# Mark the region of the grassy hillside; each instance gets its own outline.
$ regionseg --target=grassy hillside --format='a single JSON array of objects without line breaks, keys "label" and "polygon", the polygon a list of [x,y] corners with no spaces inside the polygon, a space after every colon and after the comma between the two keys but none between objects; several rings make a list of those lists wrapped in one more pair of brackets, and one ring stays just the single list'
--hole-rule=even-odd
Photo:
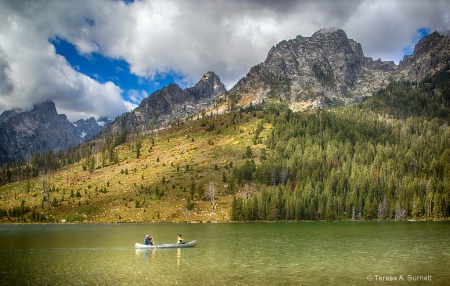
[{"label": "grassy hillside", "polygon": [[[130,222],[169,221],[173,222],[192,221],[228,221],[231,202],[233,198],[228,182],[233,176],[233,167],[242,163],[247,146],[251,146],[256,157],[263,144],[253,144],[252,139],[257,126],[263,120],[256,117],[263,112],[241,112],[237,111],[229,114],[192,121],[191,123],[150,135],[142,136],[138,135],[128,136],[131,141],[115,147],[114,152],[118,159],[115,164],[104,163],[102,151],[95,154],[96,146],[101,142],[92,142],[87,145],[92,150],[92,154],[78,162],[68,165],[57,171],[49,171],[38,176],[8,184],[0,187],[0,208],[4,222],[39,221],[58,222],[62,221],[107,222]],[[87,160],[93,160],[93,169],[86,165]],[[264,137],[269,128],[265,128],[260,137]]]}]

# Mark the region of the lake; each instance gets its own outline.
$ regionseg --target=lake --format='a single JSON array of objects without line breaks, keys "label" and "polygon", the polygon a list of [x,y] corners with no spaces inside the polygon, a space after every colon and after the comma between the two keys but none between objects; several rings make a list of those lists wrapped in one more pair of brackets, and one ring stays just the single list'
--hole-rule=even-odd
[{"label": "lake", "polygon": [[[203,285],[407,285],[447,285],[450,280],[450,222],[348,222],[336,223],[314,222],[290,223],[161,224],[82,224],[0,225],[0,285]],[[153,236],[156,243],[173,243],[180,232],[187,241],[195,239],[199,242],[195,248],[175,249],[135,250],[134,243],[141,242],[146,234]]]}]

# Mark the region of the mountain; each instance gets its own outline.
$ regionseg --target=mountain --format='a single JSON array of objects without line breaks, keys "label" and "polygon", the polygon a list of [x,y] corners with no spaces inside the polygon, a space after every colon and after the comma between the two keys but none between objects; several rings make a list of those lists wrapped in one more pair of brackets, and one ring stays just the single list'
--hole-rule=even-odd
[{"label": "mountain", "polygon": [[226,88],[215,73],[211,72],[207,72],[194,87],[182,89],[176,84],[171,84],[151,94],[148,98],[144,99],[136,109],[120,116],[104,129],[102,132],[116,134],[120,132],[136,130],[138,128],[155,128],[170,125],[199,113],[203,110],[212,106],[217,97],[227,92]]},{"label": "mountain", "polygon": [[[106,133],[65,152],[36,156],[25,166],[0,166],[0,222],[183,222],[335,220],[441,220],[450,218],[450,140],[450,74],[448,34],[434,33],[421,40],[412,53],[397,64],[365,57],[360,44],[348,38],[341,29],[324,29],[307,38],[302,37],[282,42],[271,49],[266,60],[255,67],[227,93],[217,76],[208,72],[194,87],[183,89],[174,84],[154,93],[136,109],[119,117],[103,130],[120,135],[109,138]],[[17,110],[2,113],[0,123],[12,122],[19,127],[26,116]],[[162,127],[156,134],[136,133],[128,137],[126,133]],[[47,103],[47,119],[58,116],[52,105]],[[344,105],[341,109],[319,108],[313,111],[308,108]],[[185,124],[176,124],[187,117]],[[302,109],[307,112],[292,112]]]},{"label": "mountain", "polygon": [[237,101],[258,103],[264,98],[279,97],[290,101],[290,107],[294,111],[317,107],[335,106],[357,102],[388,84],[390,79],[407,79],[413,81],[420,80],[443,67],[449,62],[450,54],[450,38],[446,35],[435,32],[425,37],[416,45],[413,55],[407,56],[397,65],[393,62],[387,62],[365,57],[361,45],[348,37],[342,29],[321,29],[309,37],[298,36],[294,39],[281,42],[270,50],[265,61],[253,67],[228,93],[228,97]]},{"label": "mountain", "polygon": [[[361,45],[348,37],[343,30],[334,28],[320,29],[310,37],[298,36],[294,39],[283,41],[271,48],[265,61],[255,66],[228,92],[218,76],[212,72],[207,72],[194,87],[182,89],[174,83],[157,91],[147,98],[134,110],[119,116],[110,125],[103,117],[97,121],[93,118],[70,123],[64,115],[58,115],[53,103],[49,102],[36,106],[29,112],[17,110],[5,111],[0,117],[0,137],[2,144],[0,148],[0,162],[18,160],[35,153],[51,150],[61,150],[78,144],[93,137],[101,132],[105,134],[116,134],[125,132],[145,131],[172,126],[184,120],[213,111],[217,114],[236,106],[245,106],[251,103],[256,104],[268,98],[278,98],[287,101],[291,110],[297,111],[319,107],[339,106],[353,104],[387,86],[391,80],[419,81],[445,67],[450,61],[450,40],[449,33],[432,33],[418,42],[412,55],[408,55],[397,65],[393,62],[373,59],[364,55]],[[223,98],[228,99],[225,107]]]},{"label": "mountain", "polygon": [[73,122],[73,124],[78,133],[80,138],[82,138],[82,141],[88,140],[94,137],[99,134],[102,129],[108,124],[113,121],[106,117],[101,117],[97,120],[96,121],[94,117],[92,117],[86,120],[81,119],[76,121],[77,122]]},{"label": "mountain", "polygon": [[[364,55],[361,44],[349,38],[342,29],[326,28],[318,31],[310,37],[298,36],[294,39],[283,41],[271,48],[265,61],[255,66],[228,92],[217,76],[212,72],[207,72],[194,87],[182,90],[176,83],[157,91],[147,98],[134,110],[120,116],[110,125],[101,132],[105,134],[115,134],[123,132],[147,131],[163,127],[171,126],[198,114],[208,112],[220,113],[236,106],[246,106],[251,103],[256,104],[267,98],[277,97],[288,101],[291,110],[296,111],[320,107],[349,105],[358,102],[387,86],[390,80],[403,80],[418,81],[437,71],[449,62],[450,54],[449,34],[435,32],[423,38],[416,46],[413,54],[405,56],[398,66],[392,61],[375,60]],[[224,103],[223,98],[228,99],[225,107]]]},{"label": "mountain", "polygon": [[92,118],[85,120],[79,120],[75,123],[71,123],[64,114],[58,114],[54,102],[48,101],[43,103],[37,104],[29,111],[17,109],[10,110],[3,112],[0,116],[0,142],[2,143],[0,147],[0,162],[5,163],[29,158],[36,153],[41,152],[64,150],[74,146],[98,134],[104,124],[110,121],[105,118],[99,118],[99,122]]},{"label": "mountain", "polygon": [[0,116],[0,162],[5,163],[29,158],[36,153],[41,152],[64,150],[77,145],[94,137],[104,129],[106,133],[110,132],[117,133],[125,131],[132,131],[139,127],[145,128],[150,127],[154,128],[166,126],[194,115],[211,106],[217,97],[227,92],[225,87],[218,77],[212,72],[207,72],[194,87],[182,90],[177,84],[172,84],[157,91],[141,102],[140,106],[131,112],[125,113],[112,122],[107,118],[101,117],[97,120],[90,118],[86,120],[81,119],[71,124],[65,115],[57,113],[54,102],[50,101],[35,105],[32,110],[28,111],[16,109],[3,112]]},{"label": "mountain", "polygon": [[411,80],[420,80],[427,76],[430,76],[444,67],[450,62],[450,32],[437,32],[435,31],[418,42],[414,49],[413,55],[406,55],[399,65],[400,74]]}]

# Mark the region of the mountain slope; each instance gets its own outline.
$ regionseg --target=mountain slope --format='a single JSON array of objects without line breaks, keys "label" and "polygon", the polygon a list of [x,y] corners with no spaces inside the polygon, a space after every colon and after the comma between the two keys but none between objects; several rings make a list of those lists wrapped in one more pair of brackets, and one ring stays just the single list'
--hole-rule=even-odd
[{"label": "mountain slope", "polygon": [[[25,159],[30,159],[34,154],[42,152],[63,150],[76,145],[98,134],[102,127],[93,117],[87,120],[79,120],[74,124],[70,122],[64,114],[58,114],[54,102],[49,101],[40,104],[36,104],[31,111],[17,110],[11,110],[3,112],[0,116],[0,163],[15,162]],[[108,120],[103,118],[102,124]]]},{"label": "mountain slope", "polygon": [[[62,221],[105,222],[173,222],[196,221],[209,222],[263,220],[323,220],[446,219],[450,216],[449,183],[447,179],[450,174],[450,129],[446,121],[432,116],[428,118],[406,113],[397,120],[394,115],[403,109],[402,92],[394,92],[387,101],[376,106],[363,103],[332,110],[318,110],[295,113],[289,109],[286,102],[267,100],[262,104],[196,120],[152,134],[141,136],[113,148],[119,161],[103,163],[107,152],[101,151],[87,155],[79,162],[46,174],[0,187],[0,209],[4,222],[33,221],[58,222]],[[442,87],[449,79],[437,75],[417,85],[424,86],[429,82]],[[86,154],[96,149],[97,141],[92,141],[75,152]],[[408,90],[405,82],[392,84],[391,91]],[[384,101],[386,96],[376,95],[367,102],[375,100]],[[432,104],[433,98],[423,95],[423,102]],[[94,168],[83,168],[89,160]]]},{"label": "mountain slope", "polygon": [[394,62],[385,62],[364,56],[361,45],[348,37],[342,29],[321,29],[310,37],[301,37],[281,42],[270,50],[265,61],[255,67],[231,89],[228,95],[233,100],[247,102],[252,101],[256,103],[265,98],[275,97],[281,97],[289,101],[292,110],[302,110],[317,107],[324,107],[332,105],[348,104],[360,101],[362,97],[370,96],[374,92],[381,88],[386,87],[390,79],[407,79],[413,81],[421,80],[449,63],[450,53],[449,37],[436,32],[423,38],[416,46],[413,55],[405,57],[398,67]]},{"label": "mountain slope", "polygon": [[130,112],[121,115],[103,130],[103,134],[115,134],[126,131],[130,132],[134,130],[138,130],[153,129],[174,124],[179,120],[183,120],[200,112],[204,109],[212,106],[214,99],[226,92],[226,88],[217,76],[212,72],[207,72],[197,84],[193,87],[182,90],[177,84],[171,84],[153,93],[147,98],[143,100],[137,108]]}]

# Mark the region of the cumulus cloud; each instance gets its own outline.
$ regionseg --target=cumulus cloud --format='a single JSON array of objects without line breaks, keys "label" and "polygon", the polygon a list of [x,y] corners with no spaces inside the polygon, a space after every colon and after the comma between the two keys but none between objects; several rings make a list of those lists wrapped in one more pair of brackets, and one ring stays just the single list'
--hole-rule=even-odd
[{"label": "cumulus cloud", "polygon": [[347,32],[348,36],[361,43],[365,55],[378,59],[387,60],[392,60],[397,62],[403,58],[403,52],[405,47],[415,45],[419,39],[417,36],[420,29],[425,28],[431,31],[450,30],[450,5],[449,1],[428,1],[412,0],[410,1],[363,1],[355,12],[342,27]]},{"label": "cumulus cloud", "polygon": [[0,51],[0,94],[7,96],[12,92],[14,87],[10,77],[9,75],[10,71],[10,66],[9,62],[8,62],[5,54],[1,48]]},{"label": "cumulus cloud", "polygon": [[[13,108],[31,108],[33,104],[49,100],[55,101],[59,113],[65,113],[71,121],[83,118],[105,116],[114,117],[136,106],[123,100],[121,96],[122,90],[111,82],[100,83],[77,71],[69,65],[65,58],[56,54],[54,46],[50,44],[49,39],[59,34],[64,15],[57,13],[53,15],[53,7],[34,2],[18,1],[1,2],[0,23],[0,111]],[[78,22],[73,23],[78,30]],[[61,4],[60,0],[55,4]]]},{"label": "cumulus cloud", "polygon": [[78,72],[56,53],[48,39],[62,38],[75,45],[79,53],[87,56],[95,52],[111,58],[125,60],[134,74],[148,81],[165,75],[177,74],[177,81],[191,87],[207,71],[213,70],[230,89],[251,67],[263,61],[271,47],[282,40],[294,38],[298,35],[309,36],[323,27],[339,27],[344,29],[349,37],[361,43],[366,56],[397,61],[401,59],[405,48],[415,44],[418,30],[424,28],[431,30],[450,30],[449,1],[390,0],[304,1],[285,0],[279,1],[237,1],[157,0],[128,3],[121,1],[14,1],[0,0],[0,110],[32,103],[38,99],[53,99],[57,104],[58,111],[76,116],[99,115],[117,115],[135,106],[148,94],[144,91],[129,90],[125,97],[122,90],[111,82],[101,83]]}]

